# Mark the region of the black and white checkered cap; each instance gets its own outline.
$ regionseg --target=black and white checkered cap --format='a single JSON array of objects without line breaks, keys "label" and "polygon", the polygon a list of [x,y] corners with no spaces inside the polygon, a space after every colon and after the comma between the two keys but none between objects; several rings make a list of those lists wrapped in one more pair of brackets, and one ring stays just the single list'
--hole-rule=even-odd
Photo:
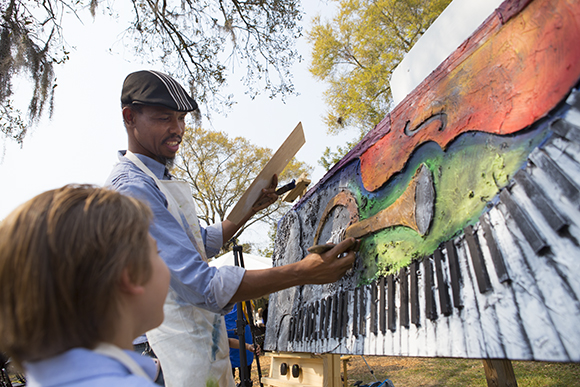
[{"label": "black and white checkered cap", "polygon": [[176,111],[187,112],[197,110],[198,106],[195,100],[189,96],[189,95],[177,81],[171,77],[158,71],[144,70],[132,73],[127,76],[123,84],[121,99],[122,105],[131,104],[140,104],[166,107]]}]

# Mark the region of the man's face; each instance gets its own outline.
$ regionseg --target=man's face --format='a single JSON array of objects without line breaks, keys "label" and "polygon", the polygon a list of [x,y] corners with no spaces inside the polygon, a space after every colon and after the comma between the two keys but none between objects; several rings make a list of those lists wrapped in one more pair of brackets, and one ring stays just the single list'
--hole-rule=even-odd
[{"label": "man's face", "polygon": [[185,129],[185,117],[188,112],[178,112],[168,108],[153,106],[142,106],[140,112],[127,108],[123,108],[123,114],[127,128],[129,137],[129,150],[152,158],[164,164],[175,157]]}]

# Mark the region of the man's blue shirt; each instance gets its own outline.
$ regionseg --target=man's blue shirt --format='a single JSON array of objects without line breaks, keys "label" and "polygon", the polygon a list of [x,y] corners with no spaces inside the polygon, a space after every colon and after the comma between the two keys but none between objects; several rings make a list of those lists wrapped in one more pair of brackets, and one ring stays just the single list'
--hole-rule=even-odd
[{"label": "man's blue shirt", "polygon": [[[138,167],[124,156],[125,152],[119,151],[119,162],[114,168],[107,180],[106,184],[119,192],[148,203],[154,215],[154,220],[150,228],[151,235],[156,239],[160,255],[165,261],[171,272],[171,286],[181,298],[181,302],[188,303],[201,307],[216,313],[224,314],[231,309],[230,300],[237,290],[245,272],[243,268],[232,266],[228,266],[220,268],[210,267],[201,257],[194,247],[186,233],[168,210],[168,204],[164,195],[157,186],[153,178],[147,175]],[[223,244],[223,240],[221,222],[205,228],[201,227],[201,233],[208,257],[214,256]],[[167,180],[165,173],[165,165],[143,155],[135,155],[150,169],[159,180]]]}]

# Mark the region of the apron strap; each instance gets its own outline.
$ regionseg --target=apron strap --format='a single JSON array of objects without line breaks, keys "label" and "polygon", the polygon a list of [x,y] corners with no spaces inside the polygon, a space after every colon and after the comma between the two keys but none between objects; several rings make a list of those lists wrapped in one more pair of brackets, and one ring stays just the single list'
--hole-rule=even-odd
[{"label": "apron strap", "polygon": [[108,357],[116,360],[128,368],[131,373],[135,375],[140,376],[150,381],[152,381],[151,377],[142,369],[137,362],[126,353],[122,350],[116,346],[109,343],[101,343],[92,351],[97,353]]}]

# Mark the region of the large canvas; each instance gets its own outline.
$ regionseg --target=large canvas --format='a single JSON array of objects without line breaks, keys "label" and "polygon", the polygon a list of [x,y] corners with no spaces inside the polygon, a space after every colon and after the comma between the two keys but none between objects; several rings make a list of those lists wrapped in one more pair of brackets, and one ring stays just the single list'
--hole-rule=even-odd
[{"label": "large canvas", "polygon": [[336,284],[296,287],[271,295],[265,347],[273,351],[520,359],[535,360],[580,361],[580,279],[580,194],[580,96],[574,89],[580,78],[580,1],[567,0],[507,0],[483,23],[477,31],[412,92],[309,192],[279,223],[275,249],[275,266],[291,263],[306,255],[308,246],[336,241],[352,236],[362,240],[354,269]]}]

